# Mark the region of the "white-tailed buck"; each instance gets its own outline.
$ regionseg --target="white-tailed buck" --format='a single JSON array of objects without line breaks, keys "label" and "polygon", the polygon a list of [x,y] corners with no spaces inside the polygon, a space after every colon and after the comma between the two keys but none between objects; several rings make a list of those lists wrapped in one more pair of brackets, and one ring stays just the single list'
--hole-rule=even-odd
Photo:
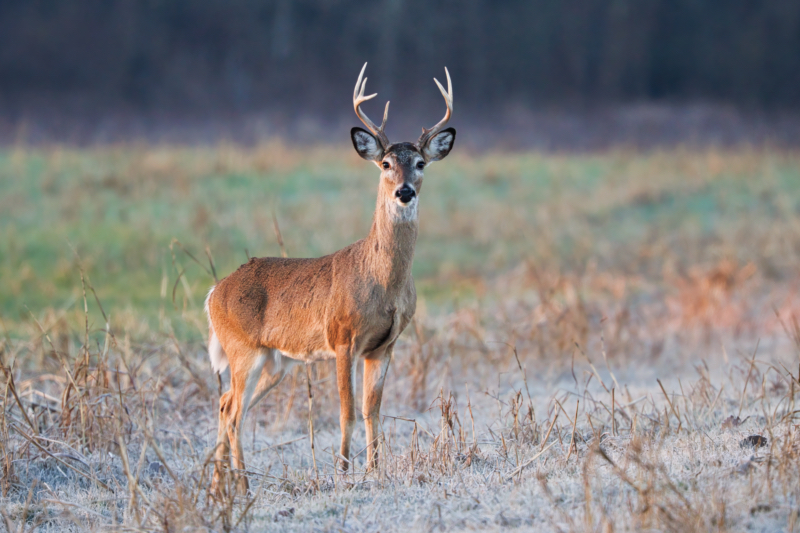
[{"label": "white-tailed buck", "polygon": [[[370,131],[355,127],[350,131],[353,144],[361,158],[374,162],[381,170],[374,220],[368,237],[322,258],[295,259],[279,258],[253,258],[210,290],[206,302],[209,324],[209,354],[213,368],[220,373],[230,365],[232,387],[221,396],[214,482],[219,483],[221,468],[230,453],[234,468],[244,470],[241,434],[246,413],[279,383],[293,365],[335,358],[340,405],[342,469],[347,470],[356,415],[355,400],[355,364],[364,359],[362,413],[365,421],[368,467],[374,467],[377,461],[378,420],[385,377],[396,341],[415,313],[416,295],[411,270],[418,230],[418,204],[425,166],[448,155],[454,145],[455,129],[444,129],[453,111],[453,91],[447,70],[448,91],[434,78],[446,102],[446,115],[435,127],[425,129],[417,142],[390,143],[384,131],[389,107],[388,101],[380,128],[375,125],[360,108],[363,103],[377,95],[364,96],[366,63],[356,83],[353,99],[355,112]],[[244,475],[239,480],[240,488],[247,489],[248,481]]]}]

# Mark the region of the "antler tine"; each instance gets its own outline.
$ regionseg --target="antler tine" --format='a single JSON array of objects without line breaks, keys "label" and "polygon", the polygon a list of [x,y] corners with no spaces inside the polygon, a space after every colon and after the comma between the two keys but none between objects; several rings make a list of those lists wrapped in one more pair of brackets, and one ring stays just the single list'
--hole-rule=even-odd
[{"label": "antler tine", "polygon": [[383,131],[387,122],[390,101],[387,101],[385,108],[385,110],[381,125],[380,130]]},{"label": "antler tine", "polygon": [[378,139],[384,149],[388,148],[390,143],[384,131],[385,126],[388,118],[389,102],[387,101],[383,118],[380,128],[375,125],[360,108],[361,104],[377,96],[377,92],[371,95],[363,96],[368,78],[362,78],[368,63],[364,63],[355,87],[353,97],[354,110],[359,118]]},{"label": "antler tine", "polygon": [[421,147],[425,145],[431,138],[441,131],[450,120],[453,110],[453,93],[451,80],[448,69],[445,66],[445,70],[448,84],[447,92],[443,87],[439,81],[434,77],[434,81],[439,89],[445,100],[447,109],[444,118],[438,123],[430,129],[422,128],[423,133],[419,139],[417,145]]}]

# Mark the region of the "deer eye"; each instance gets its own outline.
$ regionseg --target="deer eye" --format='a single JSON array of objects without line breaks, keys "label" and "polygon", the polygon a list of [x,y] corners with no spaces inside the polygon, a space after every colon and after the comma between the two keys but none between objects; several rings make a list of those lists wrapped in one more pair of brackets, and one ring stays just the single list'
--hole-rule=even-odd
[{"label": "deer eye", "polygon": [[390,164],[388,162],[384,161],[382,164],[383,169],[388,169],[390,168]]},{"label": "deer eye", "polygon": [[421,170],[425,168],[425,164],[424,161],[419,161],[416,166],[417,168]]}]

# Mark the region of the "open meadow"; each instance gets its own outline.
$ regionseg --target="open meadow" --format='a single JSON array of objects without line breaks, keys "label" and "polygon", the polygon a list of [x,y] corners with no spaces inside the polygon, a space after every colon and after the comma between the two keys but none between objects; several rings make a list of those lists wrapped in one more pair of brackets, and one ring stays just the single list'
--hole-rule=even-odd
[{"label": "open meadow", "polygon": [[381,463],[376,471],[364,472],[364,430],[360,417],[354,434],[355,470],[341,475],[334,467],[340,434],[334,363],[298,367],[248,417],[244,431],[250,495],[209,493],[220,391],[227,389],[228,371],[219,383],[208,360],[203,302],[209,287],[253,256],[281,255],[300,257],[326,255],[368,234],[379,173],[347,147],[294,148],[274,140],[250,147],[225,144],[209,147],[125,145],[81,149],[8,147],[0,152],[0,520],[11,531],[494,531],[800,531],[800,269],[800,153],[762,148],[606,152],[593,154],[475,153],[457,146],[449,159],[426,170],[414,271],[419,298],[415,320],[400,338],[386,382],[382,411]]}]

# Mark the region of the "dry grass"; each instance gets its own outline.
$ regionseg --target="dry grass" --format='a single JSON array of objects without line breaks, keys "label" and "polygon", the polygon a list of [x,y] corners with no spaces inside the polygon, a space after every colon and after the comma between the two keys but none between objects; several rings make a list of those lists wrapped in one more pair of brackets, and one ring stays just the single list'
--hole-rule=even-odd
[{"label": "dry grass", "polygon": [[[382,461],[378,472],[363,472],[361,454],[352,473],[337,475],[332,464],[339,436],[335,373],[328,363],[297,370],[249,416],[245,451],[253,493],[247,497],[211,496],[208,490],[219,391],[200,337],[173,335],[178,326],[154,329],[135,313],[101,312],[92,287],[76,279],[77,309],[31,309],[37,319],[18,324],[0,345],[2,376],[0,515],[9,530],[224,530],[421,531],[521,529],[543,531],[797,531],[800,527],[800,423],[795,402],[800,384],[800,304],[795,296],[800,233],[794,212],[800,200],[797,186],[777,186],[797,163],[795,155],[746,152],[591,156],[578,161],[566,156],[488,156],[453,160],[454,172],[486,185],[480,222],[469,208],[480,199],[464,197],[465,206],[448,205],[449,174],[438,185],[431,176],[424,192],[435,200],[424,208],[421,240],[479,240],[497,254],[486,268],[454,266],[431,271],[421,283],[472,288],[451,304],[424,297],[415,322],[401,339],[387,382],[383,407]],[[196,265],[179,279],[172,273],[166,287],[186,304],[160,322],[202,329],[202,317],[190,298],[209,277]],[[181,151],[146,151],[138,156],[123,155],[138,165],[164,158],[165,172],[205,164],[202,152],[180,164]],[[289,252],[303,244],[296,236],[320,221],[308,214],[282,222]],[[258,153],[225,146],[214,157],[227,153],[243,173],[257,164]],[[307,375],[313,391],[316,470],[307,436]],[[281,150],[264,162],[290,174],[295,163]],[[691,210],[673,198],[702,199],[712,195],[716,203]],[[349,238],[360,218],[324,232]],[[531,168],[547,176],[530,191],[523,184]],[[178,249],[175,254],[184,267],[194,264]],[[356,429],[355,450],[363,446],[364,432]],[[502,245],[524,252],[501,254]],[[200,259],[204,249],[187,247]]]}]

